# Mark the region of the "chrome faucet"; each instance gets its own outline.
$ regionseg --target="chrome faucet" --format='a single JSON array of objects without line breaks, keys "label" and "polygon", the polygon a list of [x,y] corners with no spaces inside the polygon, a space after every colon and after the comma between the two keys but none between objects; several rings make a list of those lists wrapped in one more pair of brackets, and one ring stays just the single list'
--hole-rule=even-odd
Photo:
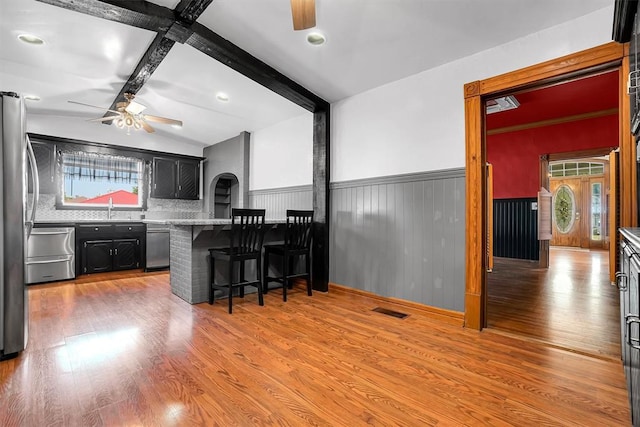
[{"label": "chrome faucet", "polygon": [[111,197],[110,196],[108,203],[108,219],[110,220],[112,217],[113,201]]}]

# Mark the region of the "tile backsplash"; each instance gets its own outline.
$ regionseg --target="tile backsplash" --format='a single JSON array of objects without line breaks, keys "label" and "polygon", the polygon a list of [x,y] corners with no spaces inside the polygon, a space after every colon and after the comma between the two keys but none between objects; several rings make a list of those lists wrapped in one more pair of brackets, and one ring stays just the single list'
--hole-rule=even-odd
[{"label": "tile backsplash", "polygon": [[[181,218],[190,219],[209,218],[209,212],[202,212],[203,208],[203,204],[202,200],[191,200],[159,199],[149,198],[147,202],[147,210],[125,211],[120,211],[116,209],[112,212],[112,218],[117,219],[142,219],[140,218],[155,219]],[[39,198],[36,221],[51,220],[94,220],[107,220],[107,209],[93,210],[57,210],[55,205],[56,197],[54,194],[42,194]]]}]

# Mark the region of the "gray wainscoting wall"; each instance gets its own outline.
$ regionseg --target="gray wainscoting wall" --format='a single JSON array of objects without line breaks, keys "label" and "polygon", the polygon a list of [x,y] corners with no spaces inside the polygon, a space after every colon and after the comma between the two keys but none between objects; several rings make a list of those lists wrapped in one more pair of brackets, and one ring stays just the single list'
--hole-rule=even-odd
[{"label": "gray wainscoting wall", "polygon": [[286,217],[286,210],[290,209],[313,210],[313,193],[311,185],[287,187],[263,190],[253,190],[249,192],[249,206],[253,208],[266,210],[265,217],[272,219],[282,219]]},{"label": "gray wainscoting wall", "polygon": [[330,282],[371,292],[382,296],[398,298],[440,308],[463,312],[465,288],[465,170],[463,168],[336,183],[331,183]]}]

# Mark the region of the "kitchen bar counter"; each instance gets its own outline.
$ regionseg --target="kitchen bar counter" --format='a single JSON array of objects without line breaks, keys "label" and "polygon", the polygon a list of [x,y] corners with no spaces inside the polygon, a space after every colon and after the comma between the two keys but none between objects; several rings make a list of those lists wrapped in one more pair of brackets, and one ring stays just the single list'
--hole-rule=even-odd
[{"label": "kitchen bar counter", "polygon": [[[214,247],[220,247],[228,245],[228,235],[231,223],[231,219],[184,219],[146,220],[141,221],[148,224],[161,224],[170,226],[170,280],[172,292],[190,304],[202,303],[208,300],[210,278],[209,255],[208,249]],[[284,227],[278,226],[287,222],[281,219],[264,220],[267,226],[264,242],[281,241]],[[225,283],[228,279],[222,274],[215,279],[220,283]],[[252,267],[246,270],[247,278],[256,274]]]}]

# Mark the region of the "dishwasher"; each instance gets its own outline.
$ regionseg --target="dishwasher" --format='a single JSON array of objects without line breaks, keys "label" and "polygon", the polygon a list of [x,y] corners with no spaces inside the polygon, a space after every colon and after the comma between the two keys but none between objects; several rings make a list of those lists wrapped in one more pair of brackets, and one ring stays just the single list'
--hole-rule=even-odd
[{"label": "dishwasher", "polygon": [[50,227],[48,228],[33,228],[28,240],[27,249],[26,272],[26,283],[30,284],[71,279],[75,278],[75,227]]},{"label": "dishwasher", "polygon": [[168,225],[154,224],[147,224],[146,239],[146,261],[145,270],[151,270],[168,268],[170,263],[170,231]]}]

